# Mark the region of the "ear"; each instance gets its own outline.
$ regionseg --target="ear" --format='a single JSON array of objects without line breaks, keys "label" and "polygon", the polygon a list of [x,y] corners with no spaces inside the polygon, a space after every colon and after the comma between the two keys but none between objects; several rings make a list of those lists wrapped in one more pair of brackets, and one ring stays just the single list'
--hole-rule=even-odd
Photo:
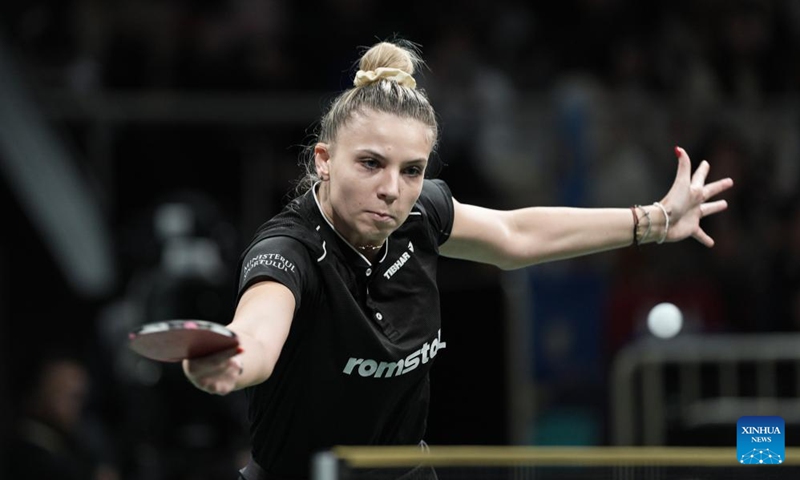
[{"label": "ear", "polygon": [[319,142],[314,147],[314,156],[315,166],[317,174],[322,181],[327,181],[330,177],[329,163],[330,161],[330,150],[328,144]]}]

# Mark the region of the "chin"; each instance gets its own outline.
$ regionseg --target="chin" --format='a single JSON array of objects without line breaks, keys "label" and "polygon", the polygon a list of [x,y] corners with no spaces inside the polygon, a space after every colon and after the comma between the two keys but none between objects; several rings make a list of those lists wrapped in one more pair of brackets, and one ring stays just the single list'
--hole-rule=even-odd
[{"label": "chin", "polygon": [[365,238],[373,239],[378,238],[383,238],[387,237],[397,229],[399,225],[397,225],[395,221],[388,224],[378,225],[368,220],[365,225],[363,225],[364,228],[360,229],[359,233]]}]

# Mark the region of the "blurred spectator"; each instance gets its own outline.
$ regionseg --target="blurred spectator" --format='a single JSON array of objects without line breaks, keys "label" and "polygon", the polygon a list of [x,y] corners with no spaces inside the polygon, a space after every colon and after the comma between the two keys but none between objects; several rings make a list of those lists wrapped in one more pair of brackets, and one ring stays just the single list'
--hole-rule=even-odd
[{"label": "blurred spectator", "polygon": [[18,413],[9,453],[10,478],[28,478],[40,480],[56,479],[61,480],[116,480],[120,477],[116,469],[101,452],[103,439],[88,426],[85,413],[90,386],[88,370],[76,359],[64,356],[47,356],[43,357],[34,357],[33,367],[25,370],[26,378],[21,380],[15,401]]}]

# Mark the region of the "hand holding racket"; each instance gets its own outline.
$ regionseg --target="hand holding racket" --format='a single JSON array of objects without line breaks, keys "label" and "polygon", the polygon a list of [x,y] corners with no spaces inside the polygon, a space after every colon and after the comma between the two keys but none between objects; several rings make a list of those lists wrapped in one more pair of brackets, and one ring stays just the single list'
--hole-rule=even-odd
[{"label": "hand holding racket", "polygon": [[145,357],[154,360],[164,362],[178,362],[184,359],[193,359],[215,354],[238,347],[239,341],[235,333],[221,325],[211,322],[196,320],[171,320],[145,324],[129,334],[129,345],[132,350]]},{"label": "hand holding racket", "polygon": [[163,362],[178,362],[183,360],[183,369],[188,379],[200,389],[210,393],[226,395],[235,388],[237,378],[241,375],[243,368],[241,360],[238,356],[243,351],[239,345],[239,340],[234,332],[216,323],[197,320],[172,320],[147,324],[129,334],[129,345],[132,350],[144,357]]}]

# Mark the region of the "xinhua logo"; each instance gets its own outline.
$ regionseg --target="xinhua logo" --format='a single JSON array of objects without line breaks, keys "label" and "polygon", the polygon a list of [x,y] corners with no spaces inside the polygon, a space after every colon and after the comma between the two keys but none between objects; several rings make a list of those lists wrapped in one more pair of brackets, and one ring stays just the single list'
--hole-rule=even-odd
[{"label": "xinhua logo", "polygon": [[782,464],[785,460],[785,423],[782,417],[775,416],[746,416],[739,418],[737,424],[737,457],[740,464],[767,465]]}]

